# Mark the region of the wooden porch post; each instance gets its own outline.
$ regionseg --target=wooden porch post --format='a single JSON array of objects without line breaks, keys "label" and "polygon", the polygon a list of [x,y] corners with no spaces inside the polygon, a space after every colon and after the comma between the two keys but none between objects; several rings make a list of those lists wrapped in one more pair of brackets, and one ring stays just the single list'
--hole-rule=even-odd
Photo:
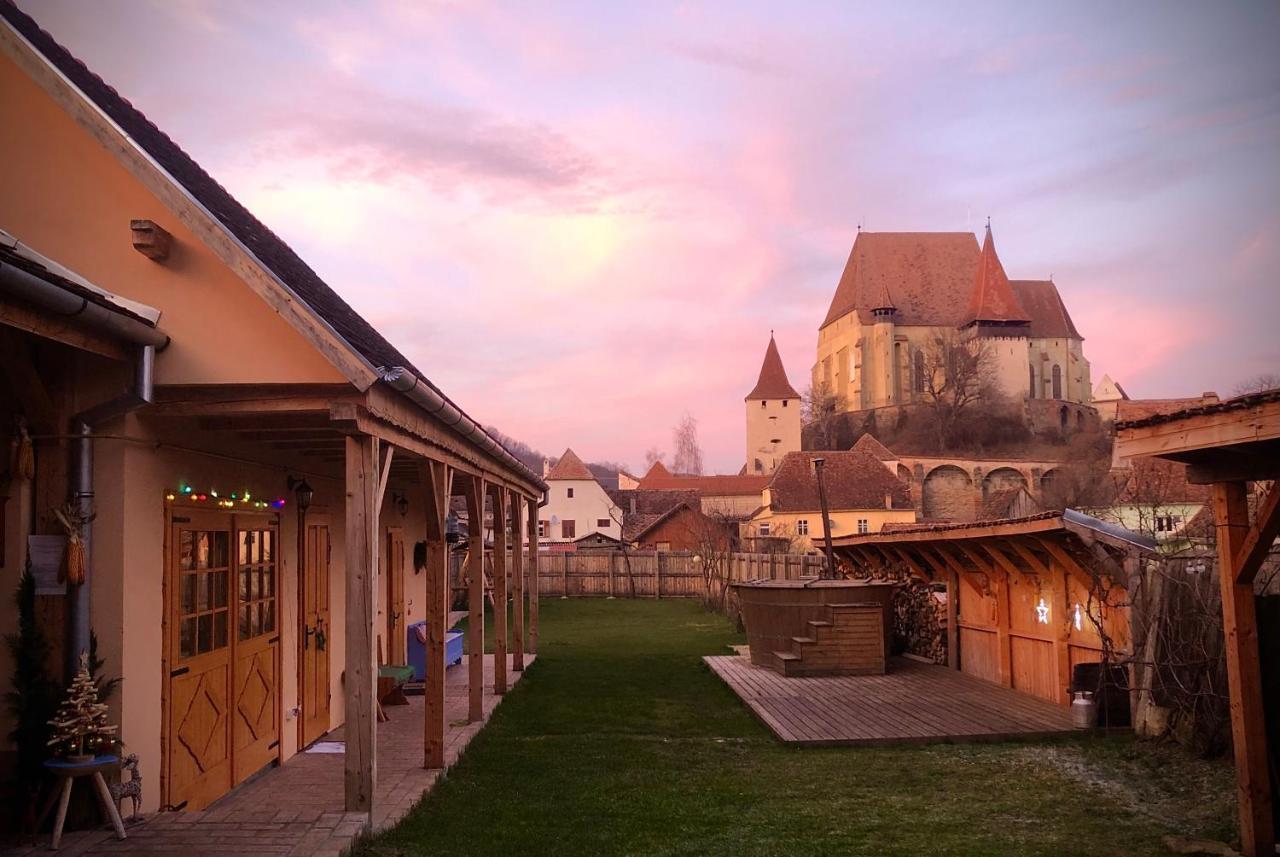
[{"label": "wooden porch post", "polygon": [[535,655],[538,651],[540,574],[539,567],[539,546],[537,534],[538,507],[536,498],[531,497],[528,502],[529,516],[529,572],[531,583],[529,598],[528,652]]},{"label": "wooden porch post", "polygon": [[505,487],[495,484],[492,498],[494,539],[492,596],[494,628],[494,694],[505,694],[508,685],[507,664],[507,596],[508,564],[507,509],[508,493]]},{"label": "wooden porch post", "polygon": [[361,435],[345,437],[345,504],[346,604],[344,805],[347,812],[368,812],[372,818],[376,777],[375,657],[373,641],[376,560],[374,554],[376,543],[377,513],[375,498],[379,478],[375,438]]},{"label": "wooden porch post", "polygon": [[440,462],[430,461],[421,463],[419,471],[425,494],[427,553],[426,581],[426,601],[427,641],[425,647],[424,726],[424,768],[443,768],[445,764],[446,697],[445,670],[446,666],[445,635],[451,595],[447,564],[446,520],[449,510],[453,473],[451,468]]},{"label": "wooden porch post", "polygon": [[1213,494],[1230,698],[1230,708],[1242,847],[1246,857],[1273,854],[1274,834],[1267,756],[1267,740],[1263,709],[1255,605],[1252,578],[1242,582],[1236,577],[1243,546],[1249,531],[1246,486],[1244,482],[1218,482],[1213,484]]},{"label": "wooden porch post", "polygon": [[947,577],[948,667],[954,670],[959,670],[961,665],[960,661],[959,604],[960,597],[959,586],[959,574],[953,569],[947,566]]},{"label": "wooden porch post", "polygon": [[513,586],[512,671],[517,672],[524,670],[524,650],[525,646],[524,613],[525,584],[524,579],[524,517],[523,513],[524,501],[520,494],[511,491],[510,498],[511,528],[512,536],[511,555],[512,561],[511,572]]},{"label": "wooden porch post", "polygon": [[481,476],[466,476],[463,481],[468,514],[468,561],[467,565],[469,604],[467,635],[468,661],[468,720],[473,723],[483,719],[484,665],[483,661],[484,639],[484,528],[485,484]]}]

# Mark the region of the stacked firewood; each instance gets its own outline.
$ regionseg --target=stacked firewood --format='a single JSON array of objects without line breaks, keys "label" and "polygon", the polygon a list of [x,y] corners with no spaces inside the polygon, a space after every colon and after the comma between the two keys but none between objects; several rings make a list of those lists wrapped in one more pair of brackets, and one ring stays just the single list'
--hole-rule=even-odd
[{"label": "stacked firewood", "polygon": [[843,569],[850,578],[898,583],[893,599],[892,654],[908,653],[941,664],[947,664],[947,636],[945,603],[927,582],[922,581],[904,568],[879,570],[873,575],[865,566],[849,565]]}]

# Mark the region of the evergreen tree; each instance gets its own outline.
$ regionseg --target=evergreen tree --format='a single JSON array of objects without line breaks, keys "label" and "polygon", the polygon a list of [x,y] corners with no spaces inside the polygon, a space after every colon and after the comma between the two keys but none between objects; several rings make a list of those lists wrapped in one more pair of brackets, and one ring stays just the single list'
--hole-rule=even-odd
[{"label": "evergreen tree", "polygon": [[5,700],[15,728],[8,734],[17,750],[17,778],[19,787],[28,794],[35,794],[45,760],[50,732],[49,721],[55,711],[59,689],[49,672],[50,646],[36,618],[36,582],[28,569],[23,573],[14,599],[18,616],[18,631],[5,636],[13,665],[13,674]]}]

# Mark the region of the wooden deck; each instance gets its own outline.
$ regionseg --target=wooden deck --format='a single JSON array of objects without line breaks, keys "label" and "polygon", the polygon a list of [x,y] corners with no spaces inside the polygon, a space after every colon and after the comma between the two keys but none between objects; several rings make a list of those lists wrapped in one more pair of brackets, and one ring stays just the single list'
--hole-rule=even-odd
[{"label": "wooden deck", "polygon": [[1074,733],[1069,709],[942,667],[904,658],[892,658],[887,675],[867,676],[787,678],[762,667],[753,666],[745,656],[709,656],[703,660],[783,742],[814,746],[923,744],[1030,739]]}]

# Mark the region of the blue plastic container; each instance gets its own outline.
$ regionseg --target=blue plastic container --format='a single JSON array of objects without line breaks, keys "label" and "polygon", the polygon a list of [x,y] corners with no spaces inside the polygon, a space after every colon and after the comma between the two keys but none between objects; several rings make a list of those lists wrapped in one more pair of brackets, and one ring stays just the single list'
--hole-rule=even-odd
[{"label": "blue plastic container", "polygon": [[[407,645],[406,650],[409,663],[414,672],[414,681],[419,682],[424,681],[426,676],[426,663],[425,644],[419,640],[418,628],[422,628],[425,637],[426,619],[409,625],[407,629]],[[459,631],[447,631],[445,635],[446,666],[461,663],[463,655],[463,633]]]}]

